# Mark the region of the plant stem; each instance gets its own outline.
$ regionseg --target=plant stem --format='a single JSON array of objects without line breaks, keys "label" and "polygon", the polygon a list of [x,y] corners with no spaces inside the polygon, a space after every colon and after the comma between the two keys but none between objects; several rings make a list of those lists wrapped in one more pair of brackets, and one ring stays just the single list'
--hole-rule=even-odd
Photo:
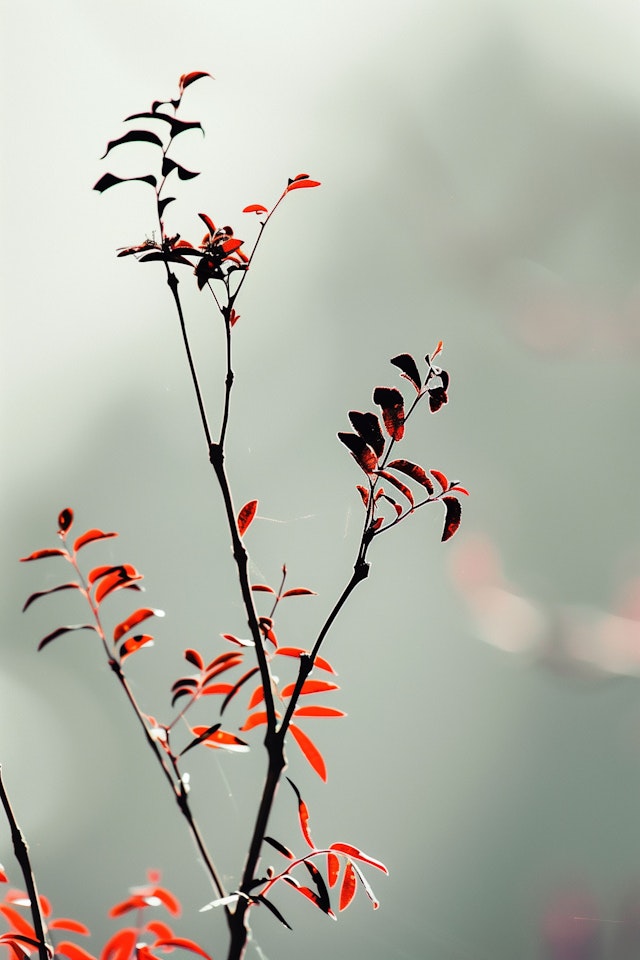
[{"label": "plant stem", "polygon": [[30,862],[28,845],[16,820],[2,777],[2,768],[0,763],[0,797],[10,828],[15,856],[21,869],[29,899],[33,925],[38,943],[38,955],[41,960],[49,960],[54,953],[47,942],[47,927],[41,909],[35,877]]}]

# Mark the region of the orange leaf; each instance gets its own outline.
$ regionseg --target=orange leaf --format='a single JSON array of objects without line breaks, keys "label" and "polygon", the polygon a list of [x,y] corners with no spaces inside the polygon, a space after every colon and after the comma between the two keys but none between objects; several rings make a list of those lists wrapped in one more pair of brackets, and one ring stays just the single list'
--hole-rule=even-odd
[{"label": "orange leaf", "polygon": [[304,838],[309,847],[313,850],[315,846],[310,834],[309,823],[309,816],[308,809],[297,787],[288,776],[287,779],[295,793],[298,801],[298,809],[300,826]]},{"label": "orange leaf", "polygon": [[295,724],[290,724],[289,729],[292,735],[309,763],[322,780],[326,782],[327,778],[326,766],[322,754],[309,737],[299,728]]},{"label": "orange leaf", "polygon": [[267,715],[266,711],[259,711],[250,715],[249,715],[240,730],[244,732],[248,731],[259,725],[267,722]]},{"label": "orange leaf", "polygon": [[327,877],[329,886],[333,887],[337,881],[340,869],[340,861],[337,855],[331,852],[327,853]]},{"label": "orange leaf", "polygon": [[173,937],[171,938],[157,940],[153,947],[165,947],[185,949],[198,954],[207,960],[211,960],[211,957],[199,946],[193,941],[189,939],[181,937]]},{"label": "orange leaf", "polygon": [[282,599],[287,597],[309,595],[317,595],[316,592],[307,588],[293,588],[285,591],[282,595]]},{"label": "orange leaf", "polygon": [[258,505],[258,500],[252,500],[245,504],[240,511],[237,518],[238,534],[242,537],[255,517]]},{"label": "orange leaf", "polygon": [[268,209],[264,206],[260,204],[251,204],[244,208],[242,212],[245,213],[254,213],[258,214],[263,213],[268,213]]},{"label": "orange leaf", "polygon": [[340,842],[335,842],[330,845],[330,849],[347,855],[348,857],[359,860],[373,866],[388,875],[389,871],[382,862],[370,857],[352,845]]},{"label": "orange leaf", "polygon": [[[279,655],[283,655],[300,658],[300,654],[309,653],[302,648],[290,647],[279,647],[276,653]],[[335,671],[328,661],[321,657],[317,656],[314,662],[314,667],[317,667],[335,675]]]},{"label": "orange leaf", "polygon": [[149,608],[140,608],[130,615],[127,619],[123,621],[114,628],[113,639],[114,643],[121,639],[128,631],[151,616],[164,617],[164,611],[160,610],[156,610]]},{"label": "orange leaf", "polygon": [[84,935],[90,935],[90,930],[83,924],[76,920],[65,918],[57,918],[48,922],[48,927],[51,929],[62,929]]},{"label": "orange leaf", "polygon": [[[234,752],[248,752],[249,748],[248,744],[233,734],[219,729],[202,741],[204,745],[211,748],[222,748]],[[204,733],[207,728],[202,726],[192,727],[192,733],[197,737]]]},{"label": "orange leaf", "polygon": [[68,560],[69,555],[67,551],[60,548],[52,548],[48,549],[44,549],[36,551],[28,556],[20,558],[20,562],[28,562],[33,560],[56,556],[65,556]]},{"label": "orange leaf", "polygon": [[[328,681],[320,680],[308,680],[304,682],[301,691],[301,695],[315,693],[328,692],[334,690],[339,689],[338,685]],[[284,698],[290,697],[295,688],[295,682],[285,686],[280,695]]]},{"label": "orange leaf", "polygon": [[35,938],[35,930],[18,911],[11,907],[0,903],[0,911],[5,917],[13,928],[12,932],[16,932],[27,937]]},{"label": "orange leaf", "polygon": [[120,646],[119,653],[121,660],[123,660],[144,646],[153,645],[154,640],[153,636],[144,634],[139,634],[129,638]]},{"label": "orange leaf", "polygon": [[75,553],[84,546],[92,542],[103,539],[112,538],[119,535],[115,532],[110,532],[106,533],[99,529],[94,528],[87,531],[76,539],[73,548]]},{"label": "orange leaf", "polygon": [[[82,947],[74,943],[68,941],[64,941],[56,944],[56,956],[62,954],[70,959],[68,960],[96,960],[96,958]],[[53,924],[49,924],[50,928]]]},{"label": "orange leaf", "polygon": [[[113,935],[107,942],[102,950],[100,960],[130,960],[133,951],[138,938],[138,931],[134,928],[124,928]],[[118,908],[114,907],[109,912],[109,916],[120,916],[121,912],[113,913]]]},{"label": "orange leaf", "polygon": [[294,711],[293,716],[320,717],[344,717],[346,714],[341,710],[321,705],[311,705],[309,706],[302,706]]},{"label": "orange leaf", "polygon": [[249,700],[247,707],[248,711],[252,709],[260,703],[264,701],[264,691],[261,685],[255,688]]},{"label": "orange leaf", "polygon": [[354,898],[357,884],[356,875],[351,862],[347,862],[340,890],[339,905],[339,910],[342,911],[348,907]]}]

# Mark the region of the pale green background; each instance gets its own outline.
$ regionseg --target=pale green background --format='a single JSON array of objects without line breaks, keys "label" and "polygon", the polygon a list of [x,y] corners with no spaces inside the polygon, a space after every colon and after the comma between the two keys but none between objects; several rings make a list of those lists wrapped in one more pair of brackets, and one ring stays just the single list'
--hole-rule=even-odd
[{"label": "pale green background", "polygon": [[[351,408],[368,409],[372,386],[398,381],[387,359],[404,350],[421,357],[442,338],[452,381],[450,406],[436,417],[417,415],[404,455],[463,480],[472,492],[457,540],[440,546],[440,511],[421,512],[373,549],[374,568],[331,633],[325,652],[339,670],[346,720],[309,725],[327,754],[330,776],[324,787],[292,750],[292,773],[310,804],[315,840],[354,842],[389,865],[390,879],[368,873],[383,906],[373,915],[362,894],[336,926],[284,889],[275,899],[296,928],[292,934],[257,913],[251,959],[353,957],[446,960],[540,960],[542,915],[554,904],[571,932],[593,928],[603,947],[589,957],[629,960],[619,943],[633,932],[620,910],[640,878],[640,601],[640,463],[637,450],[640,287],[640,12],[632,2],[430,0],[291,2],[26,0],[3,7],[3,349],[3,599],[0,760],[32,850],[39,881],[58,913],[79,916],[95,930],[94,951],[113,927],[104,911],[155,866],[185,905],[182,931],[221,957],[221,916],[196,912],[211,896],[174,806],[91,634],[71,634],[36,656],[37,639],[60,623],[85,619],[79,602],[64,594],[18,615],[25,596],[67,577],[55,561],[19,568],[16,557],[52,543],[59,509],[73,505],[80,525],[120,530],[121,539],[91,550],[91,562],[130,561],[146,574],[144,602],[166,609],[155,647],[131,661],[131,679],[145,709],[161,717],[187,645],[214,656],[220,632],[243,630],[225,534],[162,270],[113,257],[117,247],[142,241],[155,227],[146,188],[131,184],[98,197],[90,188],[103,171],[143,172],[125,147],[99,162],[105,142],[122,134],[121,118],[173,93],[180,73],[201,68],[216,75],[187,92],[184,115],[202,119],[208,135],[182,138],[183,163],[205,173],[182,187],[167,223],[198,241],[200,209],[249,238],[255,225],[241,207],[275,200],[287,178],[303,170],[323,181],[322,189],[292,195],[271,225],[238,309],[235,392],[229,463],[239,503],[258,496],[261,510],[249,537],[254,577],[274,583],[285,560],[292,582],[318,590],[318,599],[291,601],[278,628],[282,643],[308,645],[349,574],[359,530],[358,469],[335,439]],[[249,758],[206,754],[191,762],[194,801],[230,887],[237,879],[259,782]],[[207,390],[211,419],[218,417],[221,331],[185,273],[182,288]],[[292,795],[282,789],[272,832],[301,850]],[[494,549],[503,576],[481,573],[481,559]],[[131,608],[130,597],[110,600],[113,622]],[[6,838],[1,859],[19,884]]]}]

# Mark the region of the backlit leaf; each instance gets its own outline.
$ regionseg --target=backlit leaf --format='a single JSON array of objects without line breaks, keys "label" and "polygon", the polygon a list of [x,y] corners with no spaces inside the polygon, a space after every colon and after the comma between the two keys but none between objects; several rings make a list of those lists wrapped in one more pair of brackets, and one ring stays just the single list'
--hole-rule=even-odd
[{"label": "backlit leaf", "polygon": [[369,856],[354,846],[350,844],[339,842],[335,842],[330,845],[330,849],[347,855],[349,858],[358,860],[366,863],[380,870],[388,875],[389,872],[383,863]]},{"label": "backlit leaf", "polygon": [[[212,748],[222,748],[234,752],[248,752],[250,748],[247,743],[231,733],[218,729],[214,733],[207,736],[203,741],[206,746]],[[207,730],[205,727],[200,726],[192,728],[192,732],[195,736],[199,736]]]},{"label": "backlit leaf", "polygon": [[95,631],[96,627],[92,624],[79,624],[75,625],[69,625],[58,628],[43,638],[38,645],[38,652],[49,643],[64,633],[73,631],[86,629]]},{"label": "backlit leaf", "polygon": [[251,590],[255,592],[265,592],[275,594],[275,590],[271,587],[265,584],[251,584]]},{"label": "backlit leaf", "polygon": [[445,520],[443,532],[441,539],[442,543],[448,541],[456,532],[459,527],[461,520],[461,514],[462,510],[460,502],[456,497],[445,496],[442,499],[445,505]]},{"label": "backlit leaf", "polygon": [[294,596],[313,596],[317,595],[316,592],[307,588],[294,588],[286,590],[282,595],[281,599]]},{"label": "backlit leaf", "polygon": [[111,538],[118,536],[118,533],[114,532],[104,532],[99,529],[95,528],[87,531],[76,539],[73,546],[74,551],[76,552],[89,543],[99,540]]},{"label": "backlit leaf", "polygon": [[[279,647],[276,652],[278,655],[291,656],[299,659],[302,654],[307,654],[309,653],[302,648],[292,647]],[[328,661],[317,655],[314,662],[314,667],[317,667],[335,675],[336,672]]]},{"label": "backlit leaf", "polygon": [[102,578],[95,590],[94,599],[98,605],[110,594],[117,590],[129,587],[130,585],[144,578],[133,567],[131,572],[125,568],[126,564]]},{"label": "backlit leaf", "polygon": [[377,471],[378,475],[382,477],[402,493],[412,506],[414,505],[414,498],[410,489],[403,483],[394,476],[385,470]]},{"label": "backlit leaf", "polygon": [[372,448],[364,441],[360,435],[347,432],[339,432],[337,435],[339,440],[350,450],[351,454],[364,472],[368,474],[372,473],[377,468],[378,462],[378,458]]},{"label": "backlit leaf", "polygon": [[321,705],[311,705],[309,706],[303,706],[295,709],[293,715],[294,716],[303,717],[343,717],[347,715],[342,711],[334,708]]},{"label": "backlit leaf", "polygon": [[397,459],[392,461],[387,465],[387,469],[394,469],[407,475],[420,484],[425,487],[428,493],[432,495],[434,488],[431,480],[424,469],[418,465],[405,459]]},{"label": "backlit leaf", "polygon": [[27,562],[39,559],[56,556],[62,556],[69,559],[69,555],[66,550],[59,548],[49,548],[36,551],[28,556],[20,558],[20,562]]},{"label": "backlit leaf", "polygon": [[366,893],[372,904],[374,910],[378,909],[380,905],[371,887],[363,873],[355,863],[351,863],[352,866]]},{"label": "backlit leaf", "polygon": [[[338,685],[329,681],[312,679],[304,681],[301,691],[301,695],[305,695],[315,693],[327,692],[339,689]],[[283,699],[290,697],[295,688],[295,683],[290,683],[283,688],[281,695]]]},{"label": "backlit leaf", "polygon": [[313,850],[315,846],[310,834],[309,823],[309,815],[307,806],[301,796],[300,792],[294,782],[288,776],[287,779],[296,795],[298,803],[298,811],[300,827],[304,838],[308,846]]},{"label": "backlit leaf", "polygon": [[361,485],[357,485],[356,488],[358,491],[365,507],[365,509],[368,505],[370,493],[368,489]]},{"label": "backlit leaf", "polygon": [[257,726],[267,722],[267,715],[266,711],[259,711],[248,716],[245,722],[240,729],[241,731],[246,732]]},{"label": "backlit leaf", "polygon": [[327,778],[326,764],[320,751],[309,737],[297,726],[291,723],[289,729],[300,749],[311,766],[321,779],[326,782]]},{"label": "backlit leaf", "polygon": [[123,660],[144,646],[153,645],[154,640],[153,636],[144,634],[139,634],[129,638],[120,646],[119,653],[121,660]]},{"label": "backlit leaf", "polygon": [[211,960],[210,955],[203,950],[200,946],[190,939],[175,936],[167,939],[159,939],[154,943],[154,948],[177,948],[184,949],[208,959]]},{"label": "backlit leaf", "polygon": [[[104,946],[100,956],[100,960],[128,960],[132,957],[136,942],[138,939],[138,930],[134,928],[125,928],[116,932],[107,942]],[[119,907],[124,905],[120,904],[113,908],[109,912],[110,916],[119,916],[123,914],[112,912]]]},{"label": "backlit leaf", "polygon": [[258,500],[253,500],[246,503],[239,512],[237,520],[238,531],[240,536],[242,537],[255,517],[258,505]]},{"label": "backlit leaf", "polygon": [[131,130],[118,139],[109,142],[105,152],[100,159],[104,159],[112,149],[119,145],[126,144],[124,143],[141,141],[150,143],[162,148],[163,144],[162,140],[157,134],[144,130]]},{"label": "backlit leaf", "polygon": [[49,929],[62,929],[84,935],[90,935],[90,931],[88,927],[76,920],[68,918],[57,918],[52,920],[48,921],[48,925]]},{"label": "backlit leaf", "polygon": [[58,517],[58,532],[63,534],[68,532],[72,525],[74,516],[72,508],[66,508],[61,511]]},{"label": "backlit leaf", "polygon": [[254,689],[247,705],[247,709],[251,710],[255,707],[260,703],[264,701],[264,691],[262,685],[260,685]]},{"label": "backlit leaf", "polygon": [[208,738],[213,733],[220,729],[221,723],[217,723],[205,729],[188,744],[179,754],[179,756],[183,756],[187,752]]},{"label": "backlit leaf", "polygon": [[43,596],[45,596],[57,592],[70,589],[76,589],[83,590],[77,582],[68,582],[52,588],[34,593],[29,596],[22,609],[22,613],[36,600]]},{"label": "backlit leaf", "polygon": [[128,632],[143,621],[153,616],[160,617],[164,617],[164,611],[158,609],[146,608],[140,608],[134,612],[125,620],[118,624],[115,628],[113,634],[113,640],[115,644]]},{"label": "backlit leaf", "polygon": [[0,911],[8,921],[13,929],[11,933],[16,932],[26,937],[31,938],[35,938],[35,931],[31,925],[18,911],[11,907],[4,904],[0,904]]},{"label": "backlit leaf", "polygon": [[202,71],[193,71],[189,73],[181,75],[179,82],[179,88],[181,95],[185,89],[193,83],[202,78],[208,77],[212,78],[210,73]]},{"label": "backlit leaf", "polygon": [[309,187],[316,187],[320,185],[320,182],[309,179],[308,174],[299,174],[289,182],[285,192],[289,192],[295,189]]},{"label": "backlit leaf", "polygon": [[259,668],[256,666],[247,671],[229,690],[220,708],[220,715],[222,715],[230,701],[232,700],[241,688],[251,677],[257,673]]},{"label": "backlit leaf", "polygon": [[404,353],[392,358],[390,362],[402,371],[402,376],[413,384],[418,393],[421,387],[421,379],[417,365],[413,357],[409,354]]},{"label": "backlit leaf", "polygon": [[333,887],[337,881],[340,869],[340,860],[336,854],[330,851],[327,855],[327,878],[329,886]]},{"label": "backlit leaf", "polygon": [[382,387],[376,387],[373,394],[373,402],[381,406],[384,423],[388,433],[391,438],[397,441],[401,440],[404,434],[404,402],[402,394],[396,388]]},{"label": "backlit leaf", "polygon": [[429,471],[433,477],[434,477],[441,487],[443,492],[447,490],[449,485],[448,479],[444,473],[438,470],[433,469]]},{"label": "backlit leaf", "polygon": [[354,898],[357,884],[356,875],[351,862],[347,862],[340,890],[339,905],[339,910],[342,911],[348,907]]},{"label": "backlit leaf", "polygon": [[362,438],[374,451],[379,458],[382,454],[385,446],[385,441],[383,436],[379,419],[374,413],[370,412],[363,413],[351,410],[348,415],[353,427]]},{"label": "backlit leaf", "polygon": [[[56,944],[56,955],[61,954],[71,960],[97,960],[93,955],[79,945],[68,941],[63,941]],[[54,925],[55,921],[49,924],[50,929]]]},{"label": "backlit leaf", "polygon": [[259,214],[264,213],[268,213],[268,209],[264,206],[260,204],[251,204],[244,208],[242,212],[245,213],[254,213]]},{"label": "backlit leaf", "polygon": [[263,895],[259,894],[254,897],[255,901],[259,902],[266,906],[273,915],[286,927],[291,930],[291,927],[277,907]]},{"label": "backlit leaf", "polygon": [[199,652],[193,649],[188,649],[184,651],[184,655],[185,659],[200,670],[204,670],[204,662],[202,657]]},{"label": "backlit leaf", "polygon": [[281,853],[285,857],[290,860],[294,860],[295,858],[293,853],[284,845],[278,841],[270,837],[264,836],[264,841],[268,843]]},{"label": "backlit leaf", "polygon": [[310,874],[317,889],[318,895],[318,904],[324,913],[332,913],[330,903],[329,893],[324,879],[315,864],[310,860],[305,860],[304,865]]}]

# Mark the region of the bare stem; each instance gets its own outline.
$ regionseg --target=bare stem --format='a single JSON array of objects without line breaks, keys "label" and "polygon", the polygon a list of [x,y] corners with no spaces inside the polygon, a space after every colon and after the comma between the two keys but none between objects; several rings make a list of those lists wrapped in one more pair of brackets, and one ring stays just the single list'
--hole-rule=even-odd
[{"label": "bare stem", "polygon": [[33,925],[38,943],[38,955],[41,960],[49,960],[54,952],[47,941],[48,932],[45,920],[41,909],[35,877],[30,862],[28,845],[18,824],[9,799],[2,777],[2,769],[0,763],[0,798],[10,828],[15,856],[21,869],[29,899]]}]

